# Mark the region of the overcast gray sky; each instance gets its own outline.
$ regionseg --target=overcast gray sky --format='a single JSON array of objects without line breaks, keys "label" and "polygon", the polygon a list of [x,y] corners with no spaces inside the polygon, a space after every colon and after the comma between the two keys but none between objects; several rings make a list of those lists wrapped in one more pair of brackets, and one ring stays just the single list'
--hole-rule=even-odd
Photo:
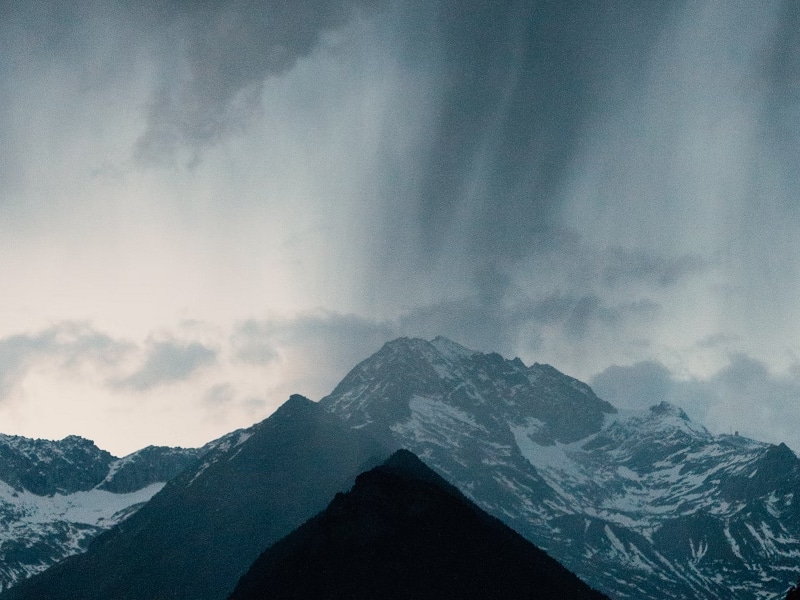
[{"label": "overcast gray sky", "polygon": [[593,385],[600,395],[621,407],[641,407],[670,399],[715,432],[734,431],[800,448],[800,321],[800,185],[800,5],[791,0],[754,2],[609,0],[604,2],[449,0],[327,0],[195,2],[0,2],[0,314],[0,432],[41,437],[81,434],[120,455],[151,443],[193,446],[263,418],[295,391],[319,399],[353,366],[394,336],[447,336],[471,348],[548,363]]}]

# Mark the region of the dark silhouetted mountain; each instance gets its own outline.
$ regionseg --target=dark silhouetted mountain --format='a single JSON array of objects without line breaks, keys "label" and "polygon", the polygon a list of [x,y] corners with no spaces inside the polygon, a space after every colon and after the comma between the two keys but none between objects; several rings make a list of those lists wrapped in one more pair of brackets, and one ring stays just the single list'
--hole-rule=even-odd
[{"label": "dark silhouetted mountain", "polygon": [[797,586],[792,586],[787,592],[785,600],[800,600],[800,581]]},{"label": "dark silhouetted mountain", "polygon": [[740,436],[714,435],[691,421],[683,411],[654,397],[650,410],[618,411],[596,396],[588,386],[546,365],[527,366],[519,360],[471,351],[442,337],[429,341],[402,338],[388,343],[378,352],[354,368],[320,404],[352,426],[414,452],[483,509],[502,520],[596,588],[617,599],[659,597],[705,599],[728,597],[747,600],[781,596],[796,576],[800,546],[800,460],[786,445],[772,446]]},{"label": "dark silhouetted mountain", "polygon": [[351,491],[337,495],[325,510],[262,554],[239,583],[229,600],[299,600],[346,599],[351,600],[396,599],[465,600],[514,599],[561,600],[565,598],[595,600],[605,598],[517,533],[481,510],[409,452],[401,449],[382,465],[360,475]]},{"label": "dark silhouetted mountain", "polygon": [[0,435],[0,590],[8,588],[16,582],[42,570],[69,555],[85,550],[92,538],[126,518],[162,488],[166,482],[196,460],[199,450],[174,448],[149,447],[122,458],[116,458],[90,441],[77,436],[70,436],[58,441]]},{"label": "dark silhouetted mountain", "polygon": [[358,473],[382,461],[390,452],[363,434],[350,429],[316,404],[299,396],[293,396],[268,419],[246,430],[234,432],[206,446],[206,452],[193,467],[185,470],[132,516],[95,539],[84,554],[71,557],[39,575],[22,582],[1,596],[5,599],[152,600],[158,598],[197,600],[224,599],[260,552],[321,510],[335,493],[349,488]]}]

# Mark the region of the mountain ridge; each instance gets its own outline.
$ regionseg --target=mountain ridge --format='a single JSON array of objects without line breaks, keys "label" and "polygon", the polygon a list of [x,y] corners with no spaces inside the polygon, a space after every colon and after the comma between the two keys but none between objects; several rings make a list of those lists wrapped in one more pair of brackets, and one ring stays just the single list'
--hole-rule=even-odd
[{"label": "mountain ridge", "polygon": [[234,431],[206,445],[207,450],[194,465],[170,480],[159,493],[129,518],[96,537],[84,554],[72,556],[35,577],[20,582],[2,595],[2,599],[97,600],[151,600],[158,597],[222,600],[231,592],[238,579],[264,549],[322,509],[330,498],[350,485],[358,473],[381,461],[391,452],[364,434],[354,431],[313,402],[295,394],[268,418],[246,429]]},{"label": "mountain ridge", "polygon": [[90,440],[73,435],[55,441],[0,434],[0,590],[5,589],[68,556],[84,550],[96,535],[128,517],[160,490],[167,481],[196,459],[199,450],[150,446],[120,459],[99,448]]},{"label": "mountain ridge", "polygon": [[[734,593],[736,598],[754,600],[783,594],[787,583],[796,579],[796,564],[800,554],[800,508],[791,490],[800,484],[797,458],[791,450],[736,436],[716,436],[691,421],[682,409],[655,399],[653,408],[636,411],[619,411],[595,395],[590,387],[546,365],[525,366],[519,359],[507,360],[495,353],[483,354],[438,340],[395,340],[355,367],[320,404],[352,426],[413,451],[489,513],[503,520],[595,587],[616,598],[638,598],[655,595],[714,599]],[[406,376],[413,384],[401,385]]]},{"label": "mountain ridge", "polygon": [[[141,589],[126,596],[121,588],[97,586],[102,577],[165,562],[162,558],[141,556],[141,548],[176,548],[152,532],[177,531],[194,545],[211,538],[230,550],[236,536],[247,537],[263,521],[234,510],[219,520],[213,510],[247,505],[254,500],[234,488],[245,479],[263,484],[262,490],[286,490],[270,500],[275,511],[296,510],[300,487],[284,475],[264,480],[264,456],[312,483],[331,476],[330,460],[357,438],[374,450],[346,463],[353,478],[369,455],[405,447],[486,512],[510,526],[597,589],[617,599],[657,596],[706,599],[732,596],[742,600],[761,600],[780,596],[797,576],[797,561],[800,556],[800,504],[793,496],[800,482],[800,458],[784,444],[772,445],[740,436],[715,435],[692,421],[680,408],[661,401],[644,410],[618,410],[595,394],[590,387],[550,366],[476,352],[441,337],[431,341],[403,338],[386,343],[377,353],[355,366],[319,404],[295,394],[267,420],[246,429],[238,430],[207,444],[195,465],[173,479],[141,509],[90,543],[88,554],[95,556],[122,544],[113,562],[90,566],[75,556],[31,582],[23,582],[1,599],[70,598],[65,592],[42,593],[41,582],[71,581],[65,573],[83,583],[64,586],[83,600],[145,600]],[[152,592],[192,589],[191,598],[203,598],[204,584],[183,581],[178,588],[163,587],[172,575],[144,578]],[[209,571],[219,564],[191,558],[175,572]],[[204,514],[205,525],[170,531],[170,526],[192,514]],[[242,557],[209,598],[219,599],[245,561]],[[341,478],[316,495],[317,507],[339,489],[347,478]],[[251,540],[253,557],[281,532]],[[292,518],[294,527],[313,514],[310,504]],[[256,443],[276,434],[276,447]],[[306,455],[308,439],[320,443]]]}]

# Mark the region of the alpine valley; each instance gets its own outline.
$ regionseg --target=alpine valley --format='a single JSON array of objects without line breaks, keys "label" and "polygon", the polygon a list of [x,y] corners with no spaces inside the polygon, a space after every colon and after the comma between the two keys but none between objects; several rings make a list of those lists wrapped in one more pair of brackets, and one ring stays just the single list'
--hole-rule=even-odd
[{"label": "alpine valley", "polygon": [[[594,588],[615,599],[675,598],[763,600],[781,598],[800,572],[800,476],[800,461],[786,445],[773,446],[739,436],[713,435],[674,406],[653,399],[650,410],[622,412],[596,396],[589,386],[550,367],[472,351],[442,337],[430,341],[402,338],[391,342],[352,370],[331,393],[317,404],[295,395],[263,423],[230,434],[198,450],[147,449],[118,460],[78,437],[55,442],[0,437],[0,572],[5,588],[68,555],[73,556],[1,593],[0,600],[92,598],[137,599],[172,598],[224,600],[261,553],[283,538],[281,555],[316,533],[316,524],[332,522],[331,512],[368,500],[371,512],[390,509],[373,505],[376,495],[363,486],[377,475],[359,479],[352,496],[337,496],[400,447],[411,451],[473,503],[538,546]],[[346,526],[364,532],[361,519]],[[415,458],[403,458],[406,471]]]}]

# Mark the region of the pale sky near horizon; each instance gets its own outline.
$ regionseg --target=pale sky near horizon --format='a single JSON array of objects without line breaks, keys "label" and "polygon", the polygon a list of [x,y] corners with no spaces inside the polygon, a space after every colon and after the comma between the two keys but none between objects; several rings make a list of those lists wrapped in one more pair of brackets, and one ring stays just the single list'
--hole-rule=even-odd
[{"label": "pale sky near horizon", "polygon": [[645,407],[668,399],[715,432],[733,431],[800,450],[800,260],[800,5],[790,0],[751,2],[611,0],[607,2],[447,0],[147,1],[10,2],[0,2],[0,275],[0,433],[50,438],[81,434],[119,456],[149,444],[197,445],[266,417],[293,392],[320,399],[358,362],[398,335],[450,338],[472,348],[552,365],[593,385],[598,394],[620,407]]}]

